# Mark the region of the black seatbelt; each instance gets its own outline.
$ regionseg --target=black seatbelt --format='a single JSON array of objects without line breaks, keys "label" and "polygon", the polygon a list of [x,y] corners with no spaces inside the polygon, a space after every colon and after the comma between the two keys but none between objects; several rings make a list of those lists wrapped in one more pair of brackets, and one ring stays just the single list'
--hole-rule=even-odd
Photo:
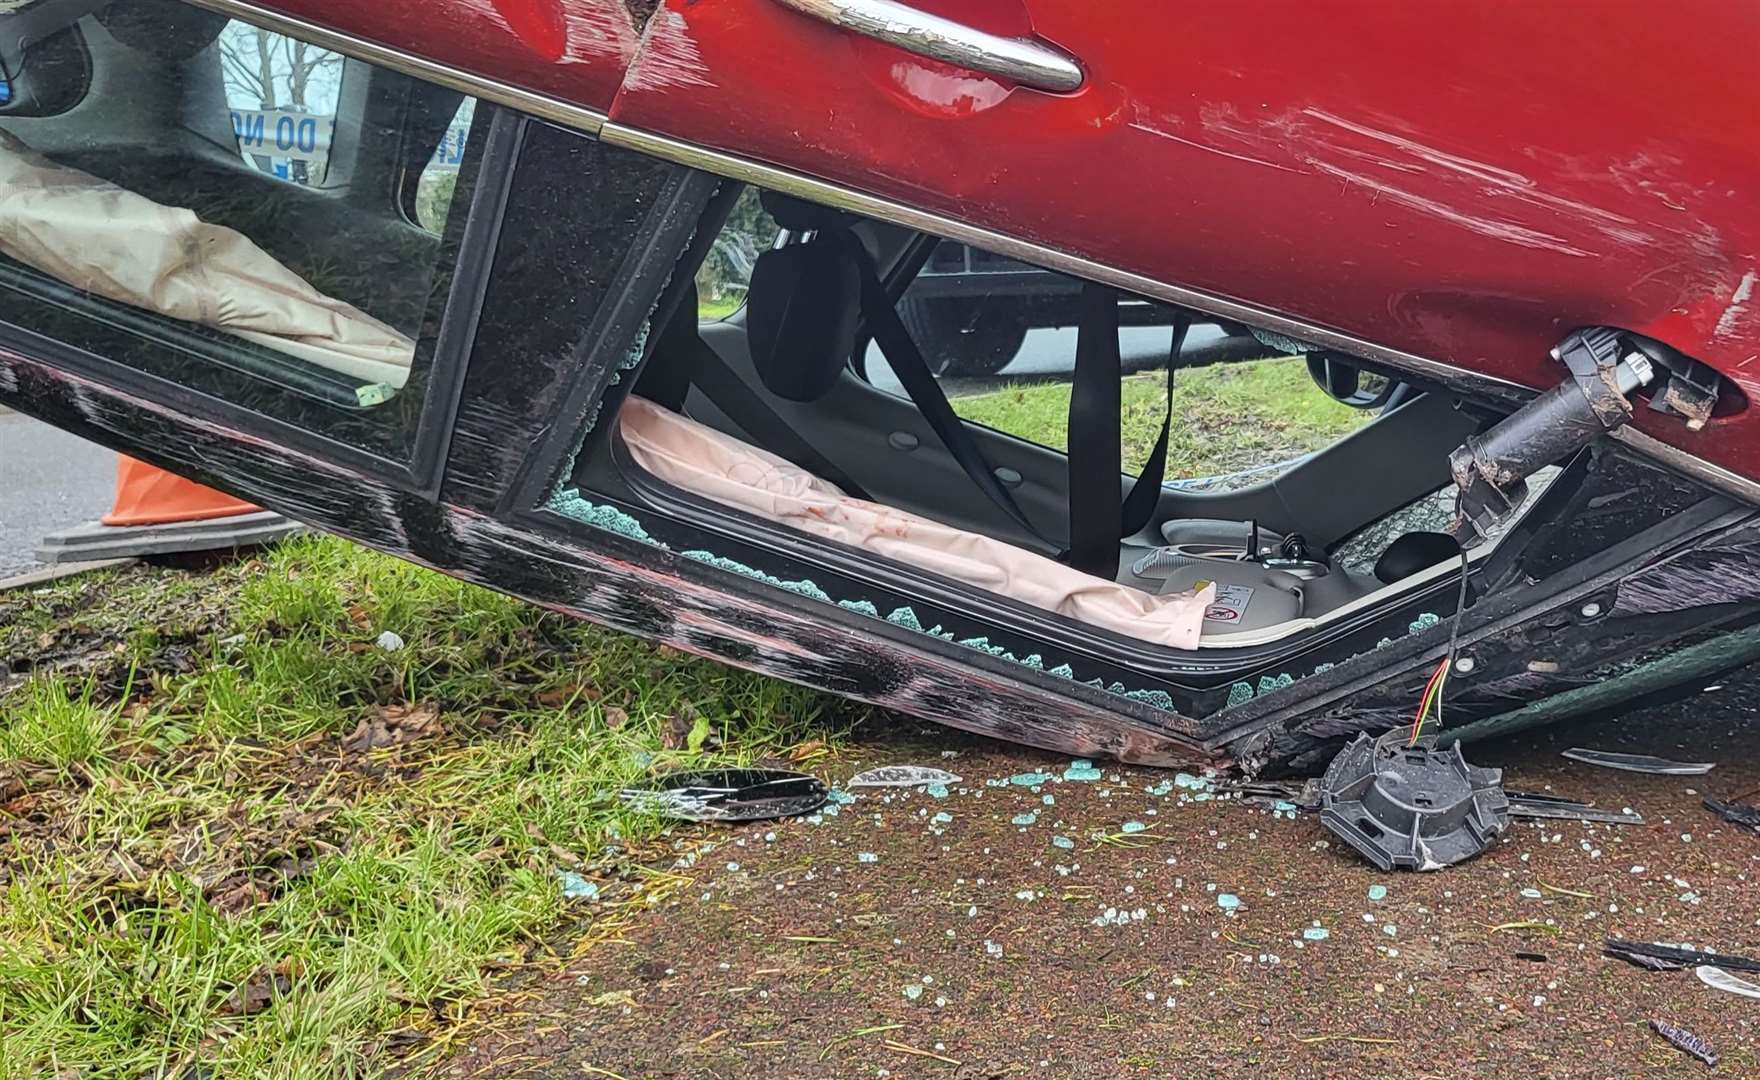
[{"label": "black seatbelt", "polygon": [[649,400],[661,400],[647,391],[652,377],[657,394],[666,398],[669,382],[675,390],[679,372],[722,412],[764,448],[830,482],[855,498],[868,499],[867,493],[838,466],[809,443],[738,376],[698,333],[695,285],[689,287],[656,344],[653,362],[643,374],[642,387]]},{"label": "black seatbelt", "polygon": [[[1009,519],[1028,534],[1056,551],[1061,546],[1047,537],[1027,518],[997,477],[970,434],[949,403],[916,343],[903,325],[865,247],[853,233],[844,232],[844,242],[849,245],[860,269],[862,311],[868,330],[886,358],[892,370],[933,431],[967,476]],[[1112,558],[1116,562],[1117,553],[1115,544]]]},{"label": "black seatbelt", "polygon": [[1166,394],[1163,423],[1156,443],[1123,504],[1121,538],[1131,537],[1146,527],[1155,514],[1164,481],[1170,434],[1175,372],[1191,320],[1184,311],[1175,311],[1171,343],[1166,366]]},{"label": "black seatbelt", "polygon": [[1118,336],[1118,301],[1115,291],[1105,286],[1085,283],[1081,292],[1077,347],[1068,417],[1069,564],[1077,570],[1110,580],[1117,576],[1123,518],[1121,487],[1121,366]]}]

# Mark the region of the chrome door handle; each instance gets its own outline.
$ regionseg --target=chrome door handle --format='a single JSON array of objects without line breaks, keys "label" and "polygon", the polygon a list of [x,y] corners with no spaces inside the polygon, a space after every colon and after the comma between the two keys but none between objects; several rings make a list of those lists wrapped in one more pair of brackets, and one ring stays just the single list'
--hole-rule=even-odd
[{"label": "chrome door handle", "polygon": [[776,0],[783,5],[823,21],[887,43],[913,53],[1044,91],[1070,92],[1082,87],[1085,72],[1074,59],[1059,51],[1031,41],[991,34],[890,0]]}]

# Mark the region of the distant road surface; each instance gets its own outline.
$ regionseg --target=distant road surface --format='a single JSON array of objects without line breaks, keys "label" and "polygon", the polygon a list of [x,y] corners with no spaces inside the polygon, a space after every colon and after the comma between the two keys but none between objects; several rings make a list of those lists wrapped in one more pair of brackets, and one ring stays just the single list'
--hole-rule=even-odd
[{"label": "distant road surface", "polygon": [[0,409],[0,579],[39,567],[33,552],[44,534],[92,520],[109,510],[115,492],[115,453],[20,414]]}]

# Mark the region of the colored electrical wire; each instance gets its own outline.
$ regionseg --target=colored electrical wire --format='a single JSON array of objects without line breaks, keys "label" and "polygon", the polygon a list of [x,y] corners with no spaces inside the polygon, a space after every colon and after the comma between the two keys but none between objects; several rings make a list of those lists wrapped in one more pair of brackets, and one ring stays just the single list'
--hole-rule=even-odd
[{"label": "colored electrical wire", "polygon": [[1408,746],[1416,743],[1426,718],[1434,704],[1437,709],[1438,720],[1440,724],[1440,691],[1446,680],[1448,665],[1445,659],[1431,675],[1420,698],[1419,704],[1412,726]]},{"label": "colored electrical wire", "polygon": [[1425,719],[1433,709],[1438,728],[1442,723],[1442,708],[1447,679],[1454,666],[1467,593],[1468,569],[1468,557],[1464,546],[1461,550],[1461,561],[1456,609],[1453,615],[1450,635],[1444,658],[1426,684],[1414,720],[1408,745],[1415,745],[1421,733]]}]

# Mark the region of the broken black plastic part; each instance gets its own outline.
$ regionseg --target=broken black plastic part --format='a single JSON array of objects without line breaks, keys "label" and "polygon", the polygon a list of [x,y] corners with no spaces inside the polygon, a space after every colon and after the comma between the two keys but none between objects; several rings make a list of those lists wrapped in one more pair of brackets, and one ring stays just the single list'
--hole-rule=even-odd
[{"label": "broken black plastic part", "polygon": [[1609,936],[1604,942],[1604,955],[1634,963],[1655,970],[1672,970],[1689,966],[1711,965],[1730,970],[1760,972],[1760,961],[1733,954],[1707,953],[1678,947],[1631,941]]},{"label": "broken black plastic part", "polygon": [[1638,812],[1627,810],[1603,810],[1581,801],[1537,793],[1507,792],[1511,817],[1573,820],[1597,823],[1642,825],[1645,821]]},{"label": "broken black plastic part", "polygon": [[1704,807],[1716,814],[1726,822],[1755,831],[1760,833],[1760,806],[1737,802],[1727,802],[1706,796],[1703,800]]},{"label": "broken black plastic part", "polygon": [[1700,430],[1712,418],[1725,394],[1737,393],[1732,384],[1726,383],[1714,369],[1685,355],[1661,342],[1640,335],[1628,334],[1625,339],[1628,346],[1642,352],[1658,370],[1659,379],[1651,385],[1648,403],[1650,409],[1661,414],[1682,417],[1690,430]]},{"label": "broken black plastic part", "polygon": [[1407,746],[1406,733],[1396,728],[1375,739],[1364,733],[1342,750],[1329,766],[1321,782],[1321,821],[1328,829],[1380,869],[1436,870],[1478,855],[1509,825],[1509,802],[1501,787],[1501,770],[1469,766],[1456,743],[1439,751],[1429,739]]},{"label": "broken black plastic part", "polygon": [[1622,385],[1620,367],[1624,349],[1620,332],[1606,327],[1592,327],[1569,334],[1552,352],[1571,371],[1568,377],[1487,430],[1471,436],[1450,455],[1450,470],[1460,491],[1458,533],[1463,543],[1471,545],[1488,537],[1527,497],[1526,478],[1542,467],[1557,462],[1632,419],[1632,407],[1625,393],[1642,381],[1634,377],[1630,386]]},{"label": "broken black plastic part", "polygon": [[688,820],[729,822],[773,819],[810,813],[822,807],[830,795],[825,783],[807,774],[783,770],[729,769],[671,774],[657,779],[651,787],[623,789],[619,797],[633,808]]}]

